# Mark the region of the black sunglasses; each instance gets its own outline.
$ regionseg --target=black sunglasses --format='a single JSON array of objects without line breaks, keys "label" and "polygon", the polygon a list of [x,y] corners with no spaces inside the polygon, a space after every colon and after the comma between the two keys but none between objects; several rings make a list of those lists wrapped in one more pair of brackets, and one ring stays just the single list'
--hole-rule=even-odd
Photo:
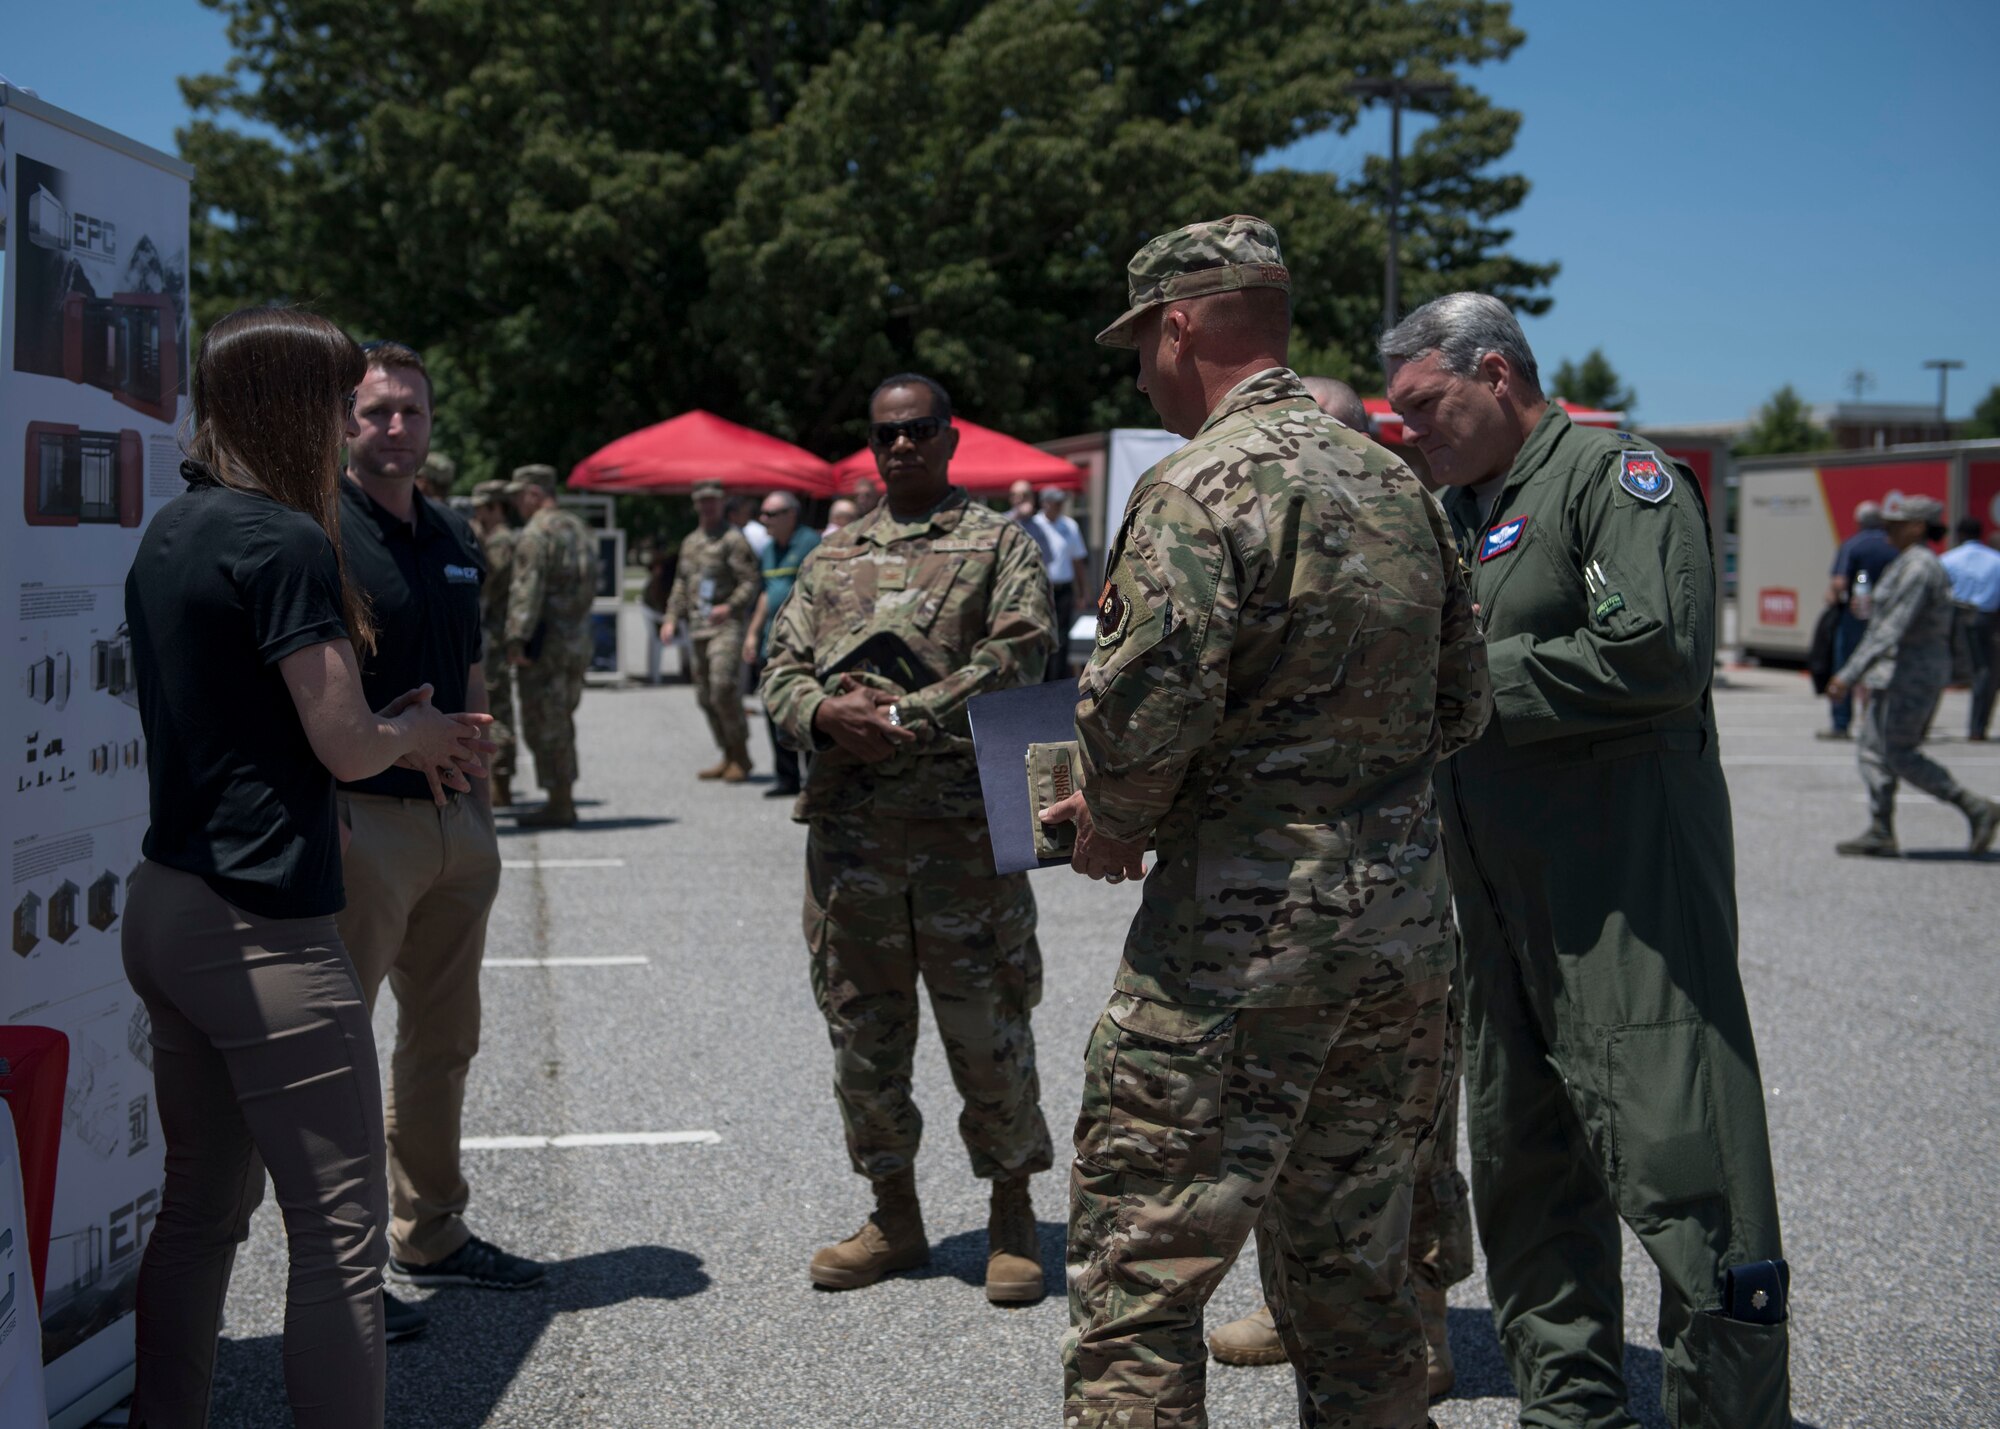
[{"label": "black sunglasses", "polygon": [[939,418],[932,416],[904,422],[883,422],[870,424],[868,441],[871,447],[883,451],[891,450],[901,438],[907,437],[914,443],[926,442],[936,437],[944,425]]}]

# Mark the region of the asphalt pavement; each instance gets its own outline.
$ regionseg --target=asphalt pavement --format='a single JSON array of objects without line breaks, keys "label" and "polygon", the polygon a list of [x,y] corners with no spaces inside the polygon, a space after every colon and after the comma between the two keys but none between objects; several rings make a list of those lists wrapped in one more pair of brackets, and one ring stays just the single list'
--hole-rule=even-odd
[{"label": "asphalt pavement", "polygon": [[[472,1221],[481,1235],[551,1264],[545,1288],[513,1294],[449,1289],[428,1295],[429,1336],[390,1348],[389,1424],[414,1429],[481,1426],[1053,1426],[1059,1422],[1064,1163],[1033,1186],[1051,1297],[1030,1308],[996,1309],[983,1300],[984,1198],[955,1133],[958,1108],[933,1031],[925,1029],[915,1080],[931,1126],[918,1172],[935,1259],[927,1270],[840,1295],[811,1289],[805,1267],[814,1248],[852,1232],[867,1210],[864,1184],[848,1171],[829,1083],[829,1049],[807,985],[799,902],[804,831],[763,782],[729,789],[692,778],[712,756],[689,687],[592,687],[579,714],[582,826],[540,835],[502,824],[507,870],[489,934],[482,1049],[471,1071],[465,1131]],[[1811,739],[1824,714],[1799,675],[1729,670],[1716,694],[1736,812],[1743,969],[1762,1056],[1793,1287],[1794,1412],[1813,1427],[2000,1423],[2000,1243],[1992,1224],[2000,1178],[2000,859],[1967,860],[1962,816],[1905,790],[1902,862],[1842,861],[1831,848],[1867,820],[1851,747]],[[1036,874],[1047,993],[1036,1020],[1046,1113],[1061,1149],[1078,1107],[1083,1041],[1107,994],[1137,888],[1107,888],[1057,869]],[[262,1429],[287,1423],[280,1356],[284,1270],[283,1226],[268,1199],[236,1268],[211,1420],[216,1429]],[[1451,1294],[1458,1390],[1433,1408],[1442,1429],[1513,1424],[1516,1408],[1477,1275]],[[1208,1381],[1217,1429],[1295,1425],[1290,1371],[1215,1367]],[[1659,1425],[1655,1276],[1627,1236],[1627,1364],[1639,1421]],[[1931,750],[1974,787],[2000,795],[2000,750],[1944,738]],[[1257,1304],[1252,1250],[1211,1304],[1212,1324]],[[1965,696],[1951,696],[1936,728],[1961,729]],[[377,1040],[392,1042],[394,1009],[385,996]],[[651,1144],[589,1144],[595,1138],[641,1135]]]}]

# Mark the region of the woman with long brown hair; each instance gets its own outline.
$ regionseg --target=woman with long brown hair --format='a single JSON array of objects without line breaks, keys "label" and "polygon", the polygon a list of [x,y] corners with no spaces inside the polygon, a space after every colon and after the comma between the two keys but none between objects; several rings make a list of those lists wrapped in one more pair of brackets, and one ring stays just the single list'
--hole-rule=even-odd
[{"label": "woman with long brown hair", "polygon": [[427,772],[436,798],[482,774],[484,715],[442,715],[424,687],[373,713],[366,706],[355,650],[373,645],[369,612],[343,576],[335,482],[346,407],[366,368],[359,348],[331,321],[303,310],[261,307],[231,314],[208,330],[195,365],[187,489],[150,522],[125,587],[141,717],[149,747],[150,821],[124,920],[126,973],[150,1011],[157,1097],[166,1144],[165,1196],[139,1275],[135,1427],[198,1429],[206,1423],[218,1329],[231,1266],[268,1167],[284,1217],[291,1259],[284,1344],[286,1381],[296,1423],[314,1429],[376,1429],[385,1413],[381,1274],[387,1250],[383,1124],[376,1056],[367,1009],[333,916],[344,904],[334,780],[364,778],[400,761]]}]

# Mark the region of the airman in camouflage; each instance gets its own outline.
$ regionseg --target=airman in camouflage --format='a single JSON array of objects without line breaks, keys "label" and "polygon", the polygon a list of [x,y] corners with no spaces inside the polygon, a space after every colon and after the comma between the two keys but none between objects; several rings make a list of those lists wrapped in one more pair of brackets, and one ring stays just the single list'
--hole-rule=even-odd
[{"label": "airman in camouflage", "polygon": [[853,1169],[875,1185],[876,1211],[857,1234],[816,1254],[810,1276],[823,1288],[856,1288],[929,1259],[912,1170],[922,1123],[909,1081],[919,1022],[918,983],[927,988],[963,1111],[958,1124],[976,1176],[992,1181],[986,1295],[995,1301],[1028,1302],[1044,1294],[1028,1177],[1052,1166],[1052,1144],[1041,1110],[1030,1013],[1040,998],[1041,970],[1034,902],[1024,874],[995,875],[965,705],[971,696],[1041,681],[1053,638],[1049,591],[1037,546],[1015,522],[971,502],[947,480],[957,436],[942,388],[910,375],[885,382],[871,403],[871,439],[888,502],[830,536],[809,554],[773,628],[762,694],[776,726],[813,757],[794,816],[809,826],[804,917],[814,990],[834,1047],[835,1087]]},{"label": "airman in camouflage", "polygon": [[518,673],[523,734],[535,758],[538,779],[547,795],[545,808],[518,818],[524,826],[570,826],[577,821],[572,792],[578,771],[574,722],[591,656],[590,606],[596,589],[596,548],[584,523],[556,505],[554,468],[538,464],[517,468],[513,477],[526,484],[519,499],[528,519],[516,542],[505,630],[505,652]]},{"label": "airman in camouflage", "polygon": [[511,780],[516,768],[517,744],[513,668],[506,658],[505,629],[515,547],[522,522],[514,503],[519,493],[513,483],[489,479],[474,488],[474,516],[488,570],[481,588],[485,679],[489,713],[494,717],[487,736],[499,747],[489,766],[494,806],[503,808],[511,803]]},{"label": "airman in camouflage", "polygon": [[661,641],[670,645],[681,628],[690,635],[694,691],[723,759],[698,773],[699,779],[741,783],[748,779],[752,767],[744,709],[742,651],[748,618],[762,590],[762,573],[755,552],[743,534],[725,518],[723,488],[719,483],[703,482],[692,491],[700,525],[681,544],[675,579],[661,631]]},{"label": "airman in camouflage", "polygon": [[[1469,1188],[1457,1165],[1460,1079],[1454,1075],[1446,1079],[1433,1134],[1421,1143],[1416,1162],[1409,1256],[1410,1270],[1427,1344],[1427,1391],[1434,1401],[1450,1393],[1456,1380],[1448,1332],[1447,1288],[1469,1277],[1474,1269],[1472,1212]],[[1211,1333],[1208,1344],[1215,1359],[1234,1365],[1278,1365],[1287,1359],[1268,1305]],[[1362,397],[1347,383],[1321,376],[1302,377],[1302,382],[1322,412],[1362,435],[1371,432],[1370,420]],[[1461,1066],[1461,999],[1454,983],[1446,1051],[1450,1066]]]},{"label": "airman in camouflage", "polygon": [[1116,539],[1076,718],[1085,774],[1082,791],[1044,815],[1078,822],[1075,868],[1116,882],[1137,874],[1149,839],[1158,849],[1110,1001],[1089,1042],[1071,1185],[1071,1330],[1064,1341],[1065,1425],[1073,1429],[1199,1429],[1206,1424],[1201,1308],[1254,1230],[1269,1304],[1298,1379],[1301,1424],[1407,1429],[1426,1423],[1425,1343],[1406,1268],[1414,1163],[1447,1077],[1447,990],[1455,942],[1431,776],[1437,762],[1478,735],[1491,709],[1484,657],[1462,565],[1440,508],[1390,453],[1320,412],[1286,361],[1288,279],[1270,226],[1242,215],[1169,233],[1144,247],[1130,264],[1132,307],[1099,341],[1138,348],[1141,388],[1187,445],[1140,479]]},{"label": "airman in camouflage", "polygon": [[2000,806],[1960,786],[1949,772],[1920,749],[1952,671],[1951,642],[1953,603],[1949,575],[1925,541],[1943,539],[1943,505],[1933,498],[1895,494],[1885,503],[1882,524],[1900,553],[1885,570],[1873,598],[1873,610],[1863,640],[1829,686],[1829,694],[1836,699],[1859,683],[1873,691],[1856,754],[1871,806],[1871,825],[1860,837],[1836,845],[1842,855],[1896,857],[1900,852],[1894,829],[1894,803],[1900,779],[1963,811],[1971,825],[1970,849],[1976,856],[1989,849],[2000,826]]}]

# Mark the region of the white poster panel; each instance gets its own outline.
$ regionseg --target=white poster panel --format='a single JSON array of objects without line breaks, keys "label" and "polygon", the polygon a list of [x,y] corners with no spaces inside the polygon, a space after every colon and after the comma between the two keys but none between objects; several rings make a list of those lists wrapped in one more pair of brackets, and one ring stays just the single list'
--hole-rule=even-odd
[{"label": "white poster panel", "polygon": [[1185,444],[1184,438],[1163,429],[1115,429],[1107,434],[1108,447],[1105,518],[1107,543],[1114,542],[1132,493],[1144,473]]},{"label": "white poster panel", "polygon": [[5,1099],[0,1099],[0,1424],[9,1429],[40,1429],[47,1424],[34,1285],[27,1236],[27,1224],[13,1118]]},{"label": "white poster panel", "polygon": [[1,92],[6,202],[4,304],[0,309],[0,821],[10,943],[0,955],[0,1023],[54,1027],[70,1040],[41,1336],[52,1422],[65,1424],[131,1369],[134,1307],[139,1259],[159,1207],[162,1158],[145,1012],[123,977],[119,945],[126,892],[147,823],[146,770],[122,588],[148,516],[183,489],[175,429],[187,391],[189,174],[187,167],[29,97]]}]

